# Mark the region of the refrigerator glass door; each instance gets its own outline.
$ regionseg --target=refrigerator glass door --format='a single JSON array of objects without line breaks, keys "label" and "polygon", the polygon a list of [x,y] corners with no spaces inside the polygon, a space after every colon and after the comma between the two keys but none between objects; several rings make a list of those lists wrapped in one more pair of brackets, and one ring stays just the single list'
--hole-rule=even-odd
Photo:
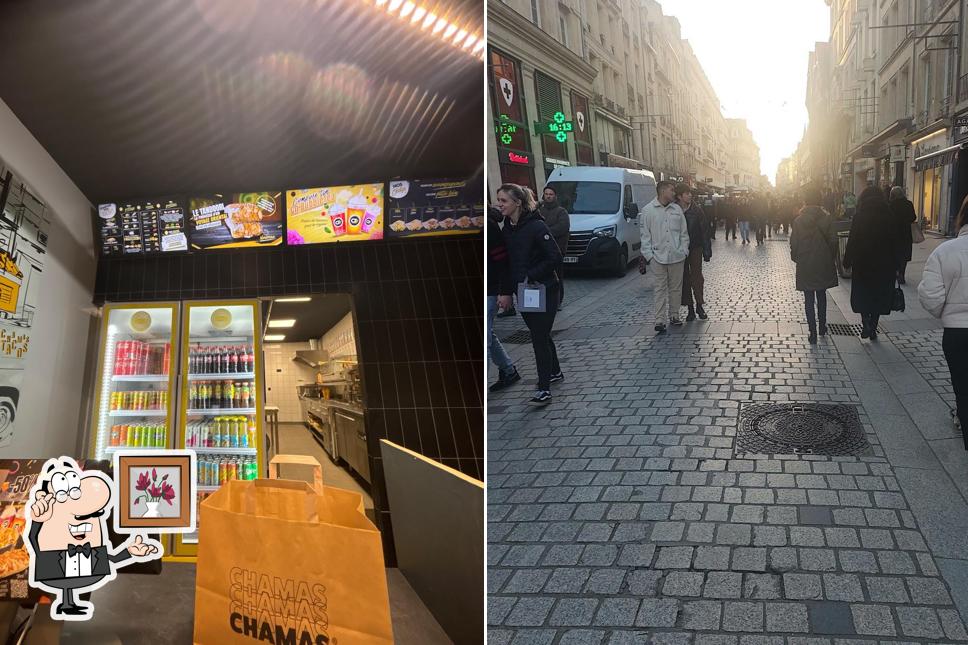
[{"label": "refrigerator glass door", "polygon": [[129,447],[162,449],[173,446],[175,381],[173,375],[177,366],[176,343],[177,303],[132,303],[106,305],[104,309],[98,368],[97,393],[89,455],[93,459],[111,459],[114,451]]},{"label": "refrigerator glass door", "polygon": [[[262,359],[259,331],[261,326],[260,305],[256,300],[214,302],[186,302],[183,307],[180,420],[180,444],[197,452],[198,503],[229,480],[257,479],[263,471],[263,440],[262,419],[264,415]],[[195,556],[197,533],[176,536],[175,555]]]}]

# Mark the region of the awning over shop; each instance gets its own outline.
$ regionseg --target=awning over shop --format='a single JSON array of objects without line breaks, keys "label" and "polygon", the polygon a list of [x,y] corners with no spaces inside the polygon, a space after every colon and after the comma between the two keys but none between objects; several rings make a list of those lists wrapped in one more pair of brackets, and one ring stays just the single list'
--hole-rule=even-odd
[{"label": "awning over shop", "polygon": [[957,144],[914,159],[914,170],[918,172],[928,169],[940,167],[953,162],[962,146],[961,144]]}]

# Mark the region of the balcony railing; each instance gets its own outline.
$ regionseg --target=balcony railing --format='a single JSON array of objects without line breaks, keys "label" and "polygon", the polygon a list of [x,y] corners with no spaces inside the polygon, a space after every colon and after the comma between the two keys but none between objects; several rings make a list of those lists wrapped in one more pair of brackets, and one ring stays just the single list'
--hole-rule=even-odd
[{"label": "balcony railing", "polygon": [[958,83],[958,102],[968,100],[968,74],[960,76]]}]

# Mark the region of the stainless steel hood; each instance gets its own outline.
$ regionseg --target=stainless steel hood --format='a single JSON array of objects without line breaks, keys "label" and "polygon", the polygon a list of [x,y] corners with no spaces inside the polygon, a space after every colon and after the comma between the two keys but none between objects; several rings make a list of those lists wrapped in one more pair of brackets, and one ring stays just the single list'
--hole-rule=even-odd
[{"label": "stainless steel hood", "polygon": [[305,364],[314,369],[329,361],[330,357],[327,351],[315,349],[296,351],[291,360],[297,361]]}]

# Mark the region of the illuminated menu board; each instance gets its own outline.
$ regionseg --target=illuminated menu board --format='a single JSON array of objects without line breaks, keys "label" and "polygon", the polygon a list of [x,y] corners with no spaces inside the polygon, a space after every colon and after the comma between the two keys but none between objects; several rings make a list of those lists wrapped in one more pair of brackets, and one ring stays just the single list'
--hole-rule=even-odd
[{"label": "illuminated menu board", "polygon": [[273,246],[282,244],[283,225],[282,218],[282,194],[278,192],[254,192],[250,193],[214,194],[189,199],[188,240],[192,249],[232,248]]},{"label": "illuminated menu board", "polygon": [[371,240],[383,239],[384,187],[382,183],[290,190],[286,194],[287,220],[287,244],[292,245]]},{"label": "illuminated menu board", "polygon": [[482,176],[467,180],[430,180],[390,181],[385,215],[387,219],[386,231],[387,237],[403,237],[476,233],[483,230],[485,213]]},{"label": "illuminated menu board", "polygon": [[186,251],[188,247],[185,231],[185,211],[182,200],[176,198],[154,198],[99,204],[97,220],[101,254],[105,256],[139,254],[178,251]]}]

